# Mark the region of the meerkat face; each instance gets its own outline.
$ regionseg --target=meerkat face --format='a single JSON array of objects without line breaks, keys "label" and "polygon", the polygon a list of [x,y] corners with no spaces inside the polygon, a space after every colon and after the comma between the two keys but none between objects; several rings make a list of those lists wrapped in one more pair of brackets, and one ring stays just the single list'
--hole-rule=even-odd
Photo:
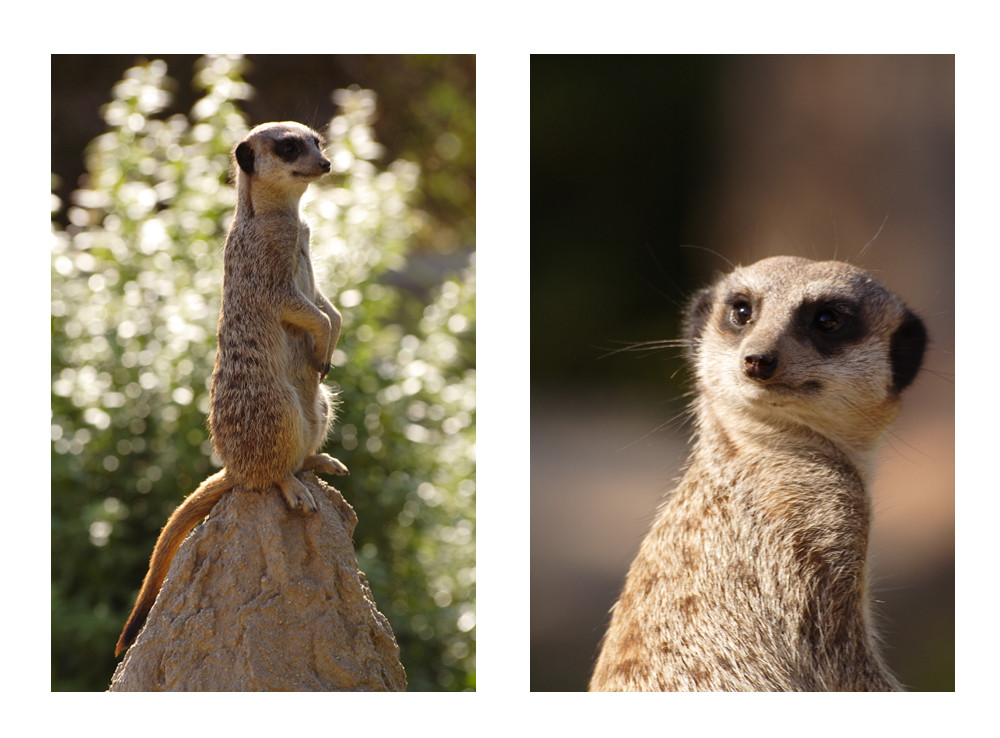
[{"label": "meerkat face", "polygon": [[927,335],[921,321],[895,296],[862,270],[842,262],[818,262],[792,257],[774,257],[734,271],[694,297],[687,316],[687,335],[700,390],[718,407],[766,422],[803,425],[839,438],[867,443],[879,435],[895,416],[900,392],[912,382],[921,364]]},{"label": "meerkat face", "polygon": [[323,141],[319,134],[305,126],[294,122],[265,123],[254,128],[235,149],[234,158],[237,166],[242,175],[274,191],[285,189],[301,195],[308,183],[329,172],[332,164],[322,151]]}]

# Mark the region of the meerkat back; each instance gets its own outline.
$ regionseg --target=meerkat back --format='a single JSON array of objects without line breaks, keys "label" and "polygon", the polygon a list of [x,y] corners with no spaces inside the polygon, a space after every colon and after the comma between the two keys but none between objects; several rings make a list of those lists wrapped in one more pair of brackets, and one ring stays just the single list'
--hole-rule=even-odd
[{"label": "meerkat back", "polygon": [[868,485],[879,440],[898,412],[900,396],[919,371],[927,338],[923,323],[895,296],[863,271],[845,263],[777,257],[735,270],[695,296],[687,311],[685,336],[696,389],[692,407],[697,433],[684,477],[665,502],[631,566],[600,651],[590,685],[591,691],[711,691],[892,690],[901,688],[882,660],[870,613],[867,572],[870,503]]}]

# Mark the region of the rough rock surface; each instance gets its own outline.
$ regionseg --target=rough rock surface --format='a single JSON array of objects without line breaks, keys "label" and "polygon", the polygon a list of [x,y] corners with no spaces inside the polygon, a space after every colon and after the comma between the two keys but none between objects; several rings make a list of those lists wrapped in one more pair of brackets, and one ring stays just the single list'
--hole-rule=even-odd
[{"label": "rough rock surface", "polygon": [[182,544],[145,626],[112,677],[110,691],[399,691],[407,687],[398,647],[387,619],[378,611],[363,573],[358,568],[351,537],[358,518],[339,492],[307,472],[299,476],[314,495],[320,510],[314,514],[290,512],[276,489],[266,495],[237,489],[223,497],[209,516]]}]

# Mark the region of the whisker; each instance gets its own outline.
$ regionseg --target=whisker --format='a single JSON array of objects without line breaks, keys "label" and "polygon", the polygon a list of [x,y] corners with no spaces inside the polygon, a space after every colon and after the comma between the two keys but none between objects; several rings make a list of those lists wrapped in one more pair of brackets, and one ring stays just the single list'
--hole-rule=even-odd
[{"label": "whisker", "polygon": [[633,343],[628,343],[617,349],[612,349],[602,348],[606,352],[597,358],[602,359],[622,353],[651,353],[662,349],[673,348],[685,348],[687,345],[687,341],[683,339],[659,339]]},{"label": "whisker", "polygon": [[920,372],[925,372],[933,375],[951,384],[955,384],[955,377],[954,373],[937,370],[929,368],[921,368]]},{"label": "whisker", "polygon": [[889,214],[887,213],[880,226],[875,234],[862,249],[854,263],[861,264],[865,254],[869,248],[879,236],[887,222],[889,218]]},{"label": "whisker", "polygon": [[711,254],[723,260],[733,271],[737,266],[722,254],[710,248],[692,244],[681,244],[679,248],[685,248],[701,250]]},{"label": "whisker", "polygon": [[[660,263],[651,247],[647,244],[646,246],[647,252],[660,273],[667,281],[673,289],[676,294],[683,294],[677,285],[672,279],[669,273]],[[657,286],[640,274],[639,279],[648,287],[654,291],[661,297],[674,307],[678,309],[682,307],[682,303],[672,296],[660,290]]]},{"label": "whisker", "polygon": [[647,439],[653,435],[659,432],[667,429],[673,425],[679,420],[686,420],[690,418],[690,408],[686,408],[679,412],[672,417],[656,426],[656,427],[649,431],[639,438],[618,449],[618,453],[624,451]]}]

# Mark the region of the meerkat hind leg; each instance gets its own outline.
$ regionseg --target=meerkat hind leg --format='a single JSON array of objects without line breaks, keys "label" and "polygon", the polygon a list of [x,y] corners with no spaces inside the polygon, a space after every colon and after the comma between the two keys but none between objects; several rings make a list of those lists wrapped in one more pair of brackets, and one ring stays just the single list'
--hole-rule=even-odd
[{"label": "meerkat hind leg", "polygon": [[349,470],[342,462],[337,459],[326,454],[321,453],[311,455],[306,457],[303,463],[303,470],[314,471],[341,476],[349,475]]},{"label": "meerkat hind leg", "polygon": [[312,512],[316,512],[318,508],[313,496],[303,483],[294,476],[294,474],[289,473],[283,478],[276,481],[279,487],[288,507],[293,510],[300,509]]}]

